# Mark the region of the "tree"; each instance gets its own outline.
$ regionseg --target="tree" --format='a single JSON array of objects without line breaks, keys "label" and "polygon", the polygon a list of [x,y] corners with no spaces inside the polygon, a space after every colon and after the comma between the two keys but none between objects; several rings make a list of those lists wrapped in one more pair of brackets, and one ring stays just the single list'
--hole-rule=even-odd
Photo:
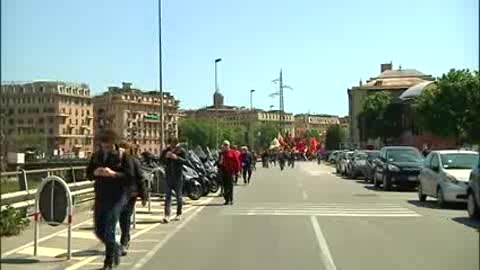
[{"label": "tree", "polygon": [[388,138],[395,138],[400,136],[402,131],[402,105],[394,101],[389,92],[381,92],[371,94],[366,98],[362,108],[362,110],[358,117],[358,121],[360,124],[359,128],[362,139],[372,138],[371,139],[381,138],[384,144]]},{"label": "tree", "polygon": [[336,125],[329,127],[326,134],[325,146],[327,150],[333,150],[338,149],[340,144],[344,139],[345,135],[342,129],[339,125]]},{"label": "tree", "polygon": [[268,123],[270,124],[261,124],[256,127],[254,132],[255,138],[255,148],[261,148],[265,149],[269,147],[272,140],[278,136],[279,130],[278,126]]},{"label": "tree", "polygon": [[416,115],[418,116],[421,127],[437,135],[445,137],[454,137],[459,145],[466,140],[473,143],[480,143],[480,79],[478,71],[471,72],[467,69],[459,70],[452,69],[446,74],[436,80],[436,87],[428,88],[423,91],[416,101]]},{"label": "tree", "polygon": [[309,138],[313,137],[314,138],[318,141],[322,140],[321,139],[321,137],[318,130],[316,129],[311,129],[307,130],[304,134],[305,138]]}]

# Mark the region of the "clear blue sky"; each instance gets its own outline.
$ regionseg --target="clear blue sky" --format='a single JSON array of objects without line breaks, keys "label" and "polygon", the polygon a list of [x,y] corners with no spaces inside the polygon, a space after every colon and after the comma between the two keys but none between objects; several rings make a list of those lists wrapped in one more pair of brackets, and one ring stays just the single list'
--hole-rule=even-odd
[{"label": "clear blue sky", "polygon": [[[381,63],[392,61],[395,67],[412,68],[437,76],[453,68],[478,68],[479,51],[478,0],[407,0],[399,1],[349,0],[324,1],[302,0],[281,1],[253,0],[232,1],[228,0],[163,0],[163,21],[164,87],[180,99],[182,108],[194,108],[211,104],[214,90],[214,59],[220,56],[223,60],[219,67],[220,86],[227,104],[249,106],[249,89],[257,89],[253,99],[256,107],[267,108],[271,105],[278,105],[278,100],[267,97],[274,90],[271,81],[278,76],[279,70],[283,68],[285,81],[295,89],[286,93],[285,109],[293,113],[312,112],[344,115],[348,113],[347,88],[357,84],[360,78],[364,80],[378,75]],[[50,79],[89,83],[94,93],[104,92],[109,85],[120,85],[122,81],[133,82],[136,87],[149,90],[158,89],[158,53],[157,0],[2,0],[2,53],[2,80],[31,80]]]}]

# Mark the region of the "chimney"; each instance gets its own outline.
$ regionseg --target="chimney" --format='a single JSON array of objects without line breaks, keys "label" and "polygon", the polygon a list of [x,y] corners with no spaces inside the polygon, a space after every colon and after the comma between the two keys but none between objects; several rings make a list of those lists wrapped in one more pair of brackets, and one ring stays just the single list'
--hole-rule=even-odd
[{"label": "chimney", "polygon": [[126,90],[129,90],[131,87],[132,83],[122,82],[122,88]]},{"label": "chimney", "polygon": [[392,64],[391,62],[389,63],[381,64],[381,73],[382,73],[387,70],[392,70]]}]

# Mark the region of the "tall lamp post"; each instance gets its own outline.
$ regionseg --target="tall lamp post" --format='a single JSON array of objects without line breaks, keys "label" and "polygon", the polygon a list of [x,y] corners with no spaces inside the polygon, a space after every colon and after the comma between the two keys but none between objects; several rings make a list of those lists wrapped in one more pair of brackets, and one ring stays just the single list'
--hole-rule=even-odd
[{"label": "tall lamp post", "polygon": [[[214,101],[215,113],[216,126],[215,147],[216,149],[219,145],[218,139],[219,135],[218,126],[218,105],[220,105],[215,103],[217,103],[215,99]],[[215,74],[215,94],[219,93],[218,82],[218,63],[223,60],[221,58],[217,58],[214,62]]]},{"label": "tall lamp post", "polygon": [[164,108],[163,87],[163,79],[162,58],[162,25],[161,21],[162,17],[162,2],[163,1],[159,0],[158,5],[158,16],[159,38],[159,81],[160,103],[160,126],[161,124],[160,131],[161,140],[160,145],[160,153],[163,149],[165,140],[164,135],[165,135],[164,128]]},{"label": "tall lamp post", "polygon": [[255,89],[251,89],[250,92],[250,109],[253,110],[253,94],[255,91]]}]

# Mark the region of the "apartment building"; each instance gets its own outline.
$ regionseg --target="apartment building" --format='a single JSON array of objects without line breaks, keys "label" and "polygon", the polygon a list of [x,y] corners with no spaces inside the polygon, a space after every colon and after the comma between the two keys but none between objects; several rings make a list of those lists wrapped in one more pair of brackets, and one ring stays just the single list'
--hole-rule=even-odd
[{"label": "apartment building", "polygon": [[[100,134],[105,128],[111,128],[117,132],[121,138],[137,146],[141,152],[148,151],[155,154],[160,154],[161,134],[161,123],[160,119],[161,101],[161,97],[159,91],[143,91],[139,89],[132,88],[132,84],[123,82],[121,87],[109,87],[107,92],[93,98],[93,103],[95,122],[94,124],[95,134]],[[163,92],[164,114],[164,125],[165,141],[169,136],[178,137],[178,126],[177,126],[179,115],[178,111],[179,101],[174,98],[169,92]]]},{"label": "apartment building", "polygon": [[22,138],[38,136],[46,146],[46,156],[69,154],[82,157],[87,156],[93,151],[93,107],[88,84],[82,84],[58,81],[36,81],[34,82],[10,82],[2,83],[0,103],[1,131],[4,141],[8,148],[23,152],[22,145],[11,145],[14,143],[23,145]]}]

